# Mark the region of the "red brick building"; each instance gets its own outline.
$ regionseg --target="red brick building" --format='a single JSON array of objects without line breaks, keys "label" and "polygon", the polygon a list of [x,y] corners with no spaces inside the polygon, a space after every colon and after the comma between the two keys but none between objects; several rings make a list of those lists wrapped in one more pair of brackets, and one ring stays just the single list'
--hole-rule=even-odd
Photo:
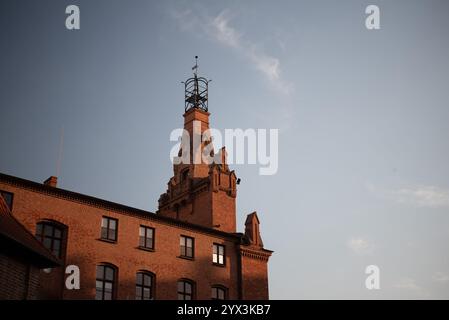
[{"label": "red brick building", "polygon": [[[255,212],[247,216],[244,233],[236,233],[236,213],[237,179],[226,163],[225,152],[221,150],[222,163],[175,164],[173,177],[169,181],[167,191],[159,198],[159,210],[155,213],[145,211],[58,188],[56,177],[51,177],[41,184],[0,173],[0,190],[9,206],[13,216],[19,221],[62,262],[63,266],[40,272],[41,287],[38,297],[59,299],[268,299],[267,264],[272,251],[264,249],[259,230],[259,220]],[[194,120],[200,123],[201,133],[209,128],[209,114],[207,110],[207,82],[205,91],[200,91],[202,79],[196,76],[186,81],[186,106],[184,116],[184,128],[193,135]],[[69,265],[77,265],[80,271],[80,288],[70,290],[65,287],[65,268]],[[191,149],[191,157],[208,146],[207,142],[201,144],[198,150]],[[189,92],[189,80],[194,88]]]}]

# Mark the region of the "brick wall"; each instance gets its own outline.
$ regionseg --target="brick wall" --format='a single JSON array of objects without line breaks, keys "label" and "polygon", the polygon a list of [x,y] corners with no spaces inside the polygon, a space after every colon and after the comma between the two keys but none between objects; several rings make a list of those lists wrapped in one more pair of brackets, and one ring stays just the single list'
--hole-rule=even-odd
[{"label": "brick wall", "polygon": [[265,300],[269,299],[269,294],[267,276],[267,265],[268,259],[261,257],[258,254],[245,252],[247,253],[242,253],[242,298],[246,300]]},{"label": "brick wall", "polygon": [[34,299],[38,298],[39,276],[39,270],[28,263],[17,258],[0,254],[0,300],[13,300]]}]

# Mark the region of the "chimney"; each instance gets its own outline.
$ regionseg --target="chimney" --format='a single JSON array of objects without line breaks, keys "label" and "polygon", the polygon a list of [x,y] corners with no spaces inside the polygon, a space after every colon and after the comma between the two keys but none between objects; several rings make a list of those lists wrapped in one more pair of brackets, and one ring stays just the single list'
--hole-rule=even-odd
[{"label": "chimney", "polygon": [[45,180],[43,184],[51,187],[56,187],[57,185],[57,177],[55,176],[50,176],[49,178]]}]

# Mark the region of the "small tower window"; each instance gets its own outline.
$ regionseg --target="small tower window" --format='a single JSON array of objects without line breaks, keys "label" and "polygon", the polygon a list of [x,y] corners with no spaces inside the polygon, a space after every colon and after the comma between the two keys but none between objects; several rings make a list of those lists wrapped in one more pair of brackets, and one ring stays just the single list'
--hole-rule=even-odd
[{"label": "small tower window", "polygon": [[189,173],[189,170],[187,169],[183,171],[182,170],[181,177],[181,182],[183,182],[187,181]]}]

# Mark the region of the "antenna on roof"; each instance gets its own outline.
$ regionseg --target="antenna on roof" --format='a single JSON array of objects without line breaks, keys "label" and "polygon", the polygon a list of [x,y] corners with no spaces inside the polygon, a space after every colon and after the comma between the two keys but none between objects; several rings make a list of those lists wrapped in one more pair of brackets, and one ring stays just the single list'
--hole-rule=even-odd
[{"label": "antenna on roof", "polygon": [[61,168],[61,165],[63,153],[63,144],[64,132],[64,128],[65,127],[61,126],[60,136],[59,147],[57,164],[56,171],[56,177],[59,177]]}]

